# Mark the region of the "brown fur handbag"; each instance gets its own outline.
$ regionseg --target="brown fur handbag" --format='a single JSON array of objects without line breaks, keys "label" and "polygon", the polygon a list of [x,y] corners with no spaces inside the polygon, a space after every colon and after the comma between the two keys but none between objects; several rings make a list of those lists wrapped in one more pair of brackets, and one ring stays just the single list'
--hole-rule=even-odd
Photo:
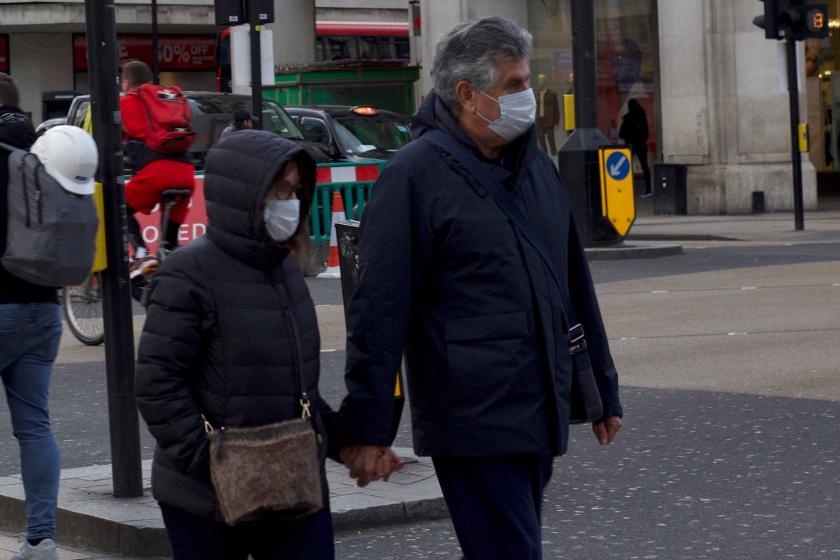
[{"label": "brown fur handbag", "polygon": [[296,519],[316,513],[323,508],[323,498],[318,444],[319,438],[312,426],[309,402],[304,394],[300,402],[302,410],[301,418],[257,427],[216,429],[205,419],[205,429],[211,442],[210,457],[211,478],[224,521],[230,525],[269,516],[273,519]]}]

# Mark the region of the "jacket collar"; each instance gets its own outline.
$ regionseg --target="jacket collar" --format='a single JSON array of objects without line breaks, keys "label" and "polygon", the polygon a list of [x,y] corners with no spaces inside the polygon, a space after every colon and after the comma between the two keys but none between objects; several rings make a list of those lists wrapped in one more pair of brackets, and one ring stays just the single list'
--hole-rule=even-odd
[{"label": "jacket collar", "polygon": [[287,248],[265,241],[261,241],[236,235],[209,224],[205,235],[226,253],[235,258],[254,268],[269,272],[273,271],[281,265],[290,252]]},{"label": "jacket collar", "polygon": [[503,148],[501,157],[498,161],[485,158],[476,145],[463,130],[454,115],[433,90],[426,97],[418,110],[412,118],[412,135],[415,139],[420,137],[426,132],[433,129],[439,130],[453,137],[470,149],[480,160],[490,166],[492,172],[503,182],[517,184],[525,175],[536,154],[537,144],[537,135],[535,126],[531,126],[527,132]]}]

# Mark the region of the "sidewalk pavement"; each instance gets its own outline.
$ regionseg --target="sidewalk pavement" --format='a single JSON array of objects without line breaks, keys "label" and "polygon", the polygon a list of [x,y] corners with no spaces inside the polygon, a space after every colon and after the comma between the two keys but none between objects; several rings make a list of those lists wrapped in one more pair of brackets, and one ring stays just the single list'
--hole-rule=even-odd
[{"label": "sidewalk pavement", "polygon": [[[58,553],[60,560],[141,560],[137,557],[117,556],[59,546]],[[7,534],[0,534],[0,560],[9,560],[20,550],[22,536],[18,537]]]},{"label": "sidewalk pavement", "polygon": [[[62,470],[57,520],[58,541],[61,545],[96,550],[106,554],[142,557],[170,557],[170,550],[159,508],[150,491],[151,460],[143,461],[144,496],[136,498],[117,499],[112,496],[111,465],[105,465]],[[446,517],[448,514],[430,458],[415,458],[410,449],[396,448],[397,453],[406,460],[405,468],[391,476],[389,482],[375,482],[362,489],[357,487],[344,466],[328,460],[327,467],[331,505],[336,531]],[[25,508],[21,478],[17,476],[0,477],[0,523],[5,531],[20,531],[25,525]],[[61,560],[77,560],[103,557],[68,552]],[[0,560],[7,549],[17,551],[17,542],[7,543],[0,537]]]},{"label": "sidewalk pavement", "polygon": [[696,215],[662,216],[652,215],[649,199],[642,201],[639,206],[637,219],[628,236],[628,242],[641,241],[732,241],[794,243],[840,242],[840,200],[834,200],[838,197],[827,197],[825,203],[821,200],[822,210],[806,212],[804,216],[804,231],[794,231],[794,214],[790,212],[752,215]]}]

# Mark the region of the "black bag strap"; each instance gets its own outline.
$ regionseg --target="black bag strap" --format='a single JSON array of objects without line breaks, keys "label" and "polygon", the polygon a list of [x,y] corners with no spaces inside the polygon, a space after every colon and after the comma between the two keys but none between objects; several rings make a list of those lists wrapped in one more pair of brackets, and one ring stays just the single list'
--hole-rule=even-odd
[{"label": "black bag strap", "polygon": [[565,288],[565,284],[561,282],[546,245],[534,230],[525,214],[508,190],[467,147],[451,136],[439,130],[432,130],[423,134],[420,139],[437,146],[461,163],[474,180],[490,191],[499,207],[522,236],[537,252],[544,262],[559,290],[563,311],[568,323],[567,327],[570,344],[579,343],[585,338],[582,326],[577,320],[575,311]]}]

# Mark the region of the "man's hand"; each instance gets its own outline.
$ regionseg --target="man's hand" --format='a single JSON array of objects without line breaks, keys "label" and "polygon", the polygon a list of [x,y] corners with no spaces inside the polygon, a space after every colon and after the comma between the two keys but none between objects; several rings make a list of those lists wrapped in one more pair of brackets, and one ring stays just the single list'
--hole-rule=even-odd
[{"label": "man's hand", "polygon": [[371,481],[383,479],[387,481],[391,473],[402,468],[404,462],[392,449],[383,446],[367,445],[349,445],[342,448],[340,452],[341,459],[349,469],[351,478],[356,479],[358,487],[364,487]]},{"label": "man's hand", "polygon": [[619,417],[611,417],[599,423],[593,423],[593,432],[601,445],[609,445],[623,426],[623,420]]}]

